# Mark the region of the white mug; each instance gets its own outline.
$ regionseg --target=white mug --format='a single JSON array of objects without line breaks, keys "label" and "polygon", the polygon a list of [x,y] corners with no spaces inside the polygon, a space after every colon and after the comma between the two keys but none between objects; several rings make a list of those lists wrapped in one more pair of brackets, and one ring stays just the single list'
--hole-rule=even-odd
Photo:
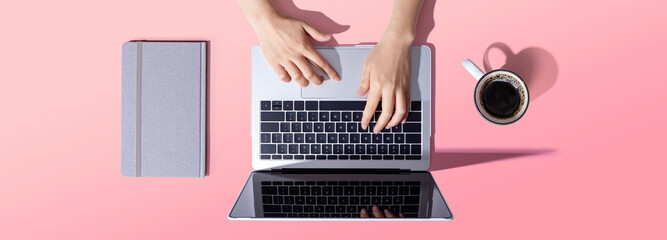
[{"label": "white mug", "polygon": [[478,81],[474,93],[474,99],[477,110],[484,118],[493,123],[504,125],[513,123],[520,119],[525,113],[528,107],[529,99],[528,89],[525,83],[520,76],[513,72],[503,69],[498,69],[485,73],[470,60],[467,58],[462,62],[465,69]]}]

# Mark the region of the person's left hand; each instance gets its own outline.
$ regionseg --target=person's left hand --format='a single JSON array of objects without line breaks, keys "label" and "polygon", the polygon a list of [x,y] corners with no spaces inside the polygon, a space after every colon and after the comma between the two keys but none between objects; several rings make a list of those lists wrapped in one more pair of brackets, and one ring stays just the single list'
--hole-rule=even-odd
[{"label": "person's left hand", "polygon": [[378,133],[384,128],[393,127],[406,120],[410,106],[410,48],[412,40],[397,36],[388,35],[383,37],[377,45],[372,49],[365,62],[362,80],[357,94],[361,96],[368,93],[367,100],[361,123],[364,130],[366,130],[376,110],[380,100],[382,100],[382,111],[372,132]]}]

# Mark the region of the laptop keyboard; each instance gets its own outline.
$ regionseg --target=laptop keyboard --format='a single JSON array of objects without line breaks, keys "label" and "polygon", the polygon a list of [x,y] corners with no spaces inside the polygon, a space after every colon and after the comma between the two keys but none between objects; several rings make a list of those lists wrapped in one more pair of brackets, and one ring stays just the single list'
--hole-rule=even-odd
[{"label": "laptop keyboard", "polygon": [[366,102],[362,101],[260,101],[260,159],[265,160],[420,160],[422,147],[422,101],[413,101],[405,124],[401,123],[392,128],[383,130],[376,135],[372,131],[381,112],[381,106],[375,113],[367,130],[361,129],[361,121]]},{"label": "laptop keyboard", "polygon": [[328,218],[359,218],[361,209],[366,208],[372,218],[372,206],[377,204],[380,209],[388,209],[395,214],[401,213],[407,218],[418,217],[420,198],[420,182],[416,181],[371,181],[283,181],[262,181],[262,197],[264,216],[269,217]]}]

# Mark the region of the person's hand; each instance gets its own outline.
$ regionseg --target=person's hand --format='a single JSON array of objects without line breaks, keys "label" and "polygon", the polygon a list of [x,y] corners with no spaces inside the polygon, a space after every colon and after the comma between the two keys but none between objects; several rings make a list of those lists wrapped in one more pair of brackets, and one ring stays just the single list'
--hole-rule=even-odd
[{"label": "person's hand", "polygon": [[[384,208],[383,212],[377,205],[374,205],[372,209],[374,217],[377,218],[382,218],[386,217],[389,218],[393,218],[397,217],[396,215],[389,210]],[[360,211],[360,216],[363,218],[368,218],[369,214],[368,212],[365,208]],[[398,216],[402,218],[404,217],[402,213],[399,213]]]},{"label": "person's hand", "polygon": [[384,128],[391,128],[406,120],[409,111],[410,103],[410,48],[412,39],[389,34],[384,36],[371,51],[368,56],[364,65],[363,76],[357,95],[361,96],[368,93],[367,100],[361,123],[364,130],[366,130],[376,110],[380,100],[382,100],[382,111],[372,132],[378,133]]},{"label": "person's hand", "polygon": [[276,15],[273,17],[268,17],[263,21],[257,25],[256,30],[259,40],[259,44],[266,59],[277,75],[280,80],[287,82],[293,80],[303,87],[309,86],[309,82],[319,86],[323,81],[323,77],[319,75],[314,71],[309,62],[323,70],[329,77],[335,81],[340,81],[340,77],[330,64],[318,53],[310,43],[308,38],[309,36],[317,41],[322,42],[329,41],[332,37],[330,34],[324,33],[316,29],[304,21],[280,15]]}]

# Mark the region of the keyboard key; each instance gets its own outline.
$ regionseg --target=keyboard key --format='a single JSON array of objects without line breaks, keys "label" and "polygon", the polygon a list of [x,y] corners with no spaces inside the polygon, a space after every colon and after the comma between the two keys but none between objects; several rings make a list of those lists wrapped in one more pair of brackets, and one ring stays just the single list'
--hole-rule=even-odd
[{"label": "keyboard key", "polygon": [[377,146],[373,144],[369,145],[366,145],[366,153],[369,154],[376,154],[377,152]]},{"label": "keyboard key", "polygon": [[329,121],[329,112],[320,112],[319,115],[319,121]]},{"label": "keyboard key", "polygon": [[321,145],[317,144],[312,144],[311,147],[311,154],[321,154]]},{"label": "keyboard key", "polygon": [[341,143],[348,143],[349,141],[349,135],[345,133],[340,133],[342,134],[338,134],[338,142]]},{"label": "keyboard key", "polygon": [[312,134],[306,134],[305,137],[305,142],[308,143],[315,143],[316,140],[315,139],[315,134],[310,133]]},{"label": "keyboard key", "polygon": [[411,153],[414,154],[421,154],[421,145],[411,145]]},{"label": "keyboard key", "polygon": [[386,155],[382,156],[382,159],[385,160],[393,160],[394,158],[394,156],[390,155]]},{"label": "keyboard key", "polygon": [[302,126],[302,131],[305,132],[312,132],[313,130],[313,124],[311,123],[303,123]]},{"label": "keyboard key", "polygon": [[401,211],[404,213],[417,213],[419,208],[419,205],[404,205],[402,206],[401,207]]},{"label": "keyboard key", "polygon": [[280,205],[263,205],[263,211],[267,213],[274,212],[281,212],[282,209]]},{"label": "keyboard key", "polygon": [[[404,199],[404,204],[419,204],[419,196],[405,196]],[[405,195],[404,193],[403,195]]]},{"label": "keyboard key", "polygon": [[290,123],[282,123],[280,124],[281,130],[281,132],[290,132]]},{"label": "keyboard key", "polygon": [[403,132],[402,131],[402,124],[400,123],[395,126],[391,128],[392,132],[397,133]]},{"label": "keyboard key", "polygon": [[408,143],[421,143],[421,134],[406,134],[405,142]]},{"label": "keyboard key", "polygon": [[325,123],[325,132],[335,132],[335,123],[327,122],[329,123]]},{"label": "keyboard key", "polygon": [[354,133],[349,135],[350,137],[349,142],[352,143],[360,143],[360,134],[354,134]]},{"label": "keyboard key", "polygon": [[295,135],[294,133],[294,142],[297,143],[304,143],[304,134],[300,133],[296,133]]},{"label": "keyboard key", "polygon": [[282,156],[280,155],[273,155],[270,157],[274,160],[278,160],[282,159]]},{"label": "keyboard key", "polygon": [[272,101],[272,110],[282,110],[282,102],[280,101]]},{"label": "keyboard key", "polygon": [[263,133],[260,135],[260,139],[261,143],[270,143],[271,141],[271,134],[265,133]]},{"label": "keyboard key", "polygon": [[318,121],[318,113],[316,112],[308,112],[308,121],[314,122]]},{"label": "keyboard key", "polygon": [[277,188],[278,187],[272,186],[262,186],[262,194],[269,195],[276,195],[278,193]]},{"label": "keyboard key", "polygon": [[358,144],[357,146],[356,144],[355,150],[355,154],[365,154],[365,145]]},{"label": "keyboard key", "polygon": [[371,141],[371,134],[361,134],[361,143],[370,143]]},{"label": "keyboard key", "polygon": [[394,158],[396,160],[404,160],[404,156],[400,155],[395,155]]},{"label": "keyboard key", "polygon": [[272,143],[281,143],[282,141],[282,135],[279,133],[273,133],[272,136]]},{"label": "keyboard key", "polygon": [[287,154],[287,144],[278,144],[278,153],[281,154]]},{"label": "keyboard key", "polygon": [[305,112],[298,112],[297,115],[297,121],[307,121],[307,113]]},{"label": "keyboard key", "polygon": [[284,121],[285,119],[285,113],[283,112],[261,112],[261,121]]},{"label": "keyboard key", "polygon": [[292,132],[301,132],[301,125],[302,127],[301,123],[291,123],[291,126]]},{"label": "keyboard key", "polygon": [[356,123],[347,123],[347,132],[357,132],[357,128],[358,124]]},{"label": "keyboard key", "polygon": [[271,102],[269,101],[262,101],[261,100],[260,105],[261,110],[270,110],[271,108]]},{"label": "keyboard key", "polygon": [[358,122],[360,122],[361,121],[363,116],[363,112],[353,112],[353,121]]},{"label": "keyboard key", "polygon": [[372,158],[374,160],[382,160],[383,158],[383,156],[377,155],[373,155]]},{"label": "keyboard key", "polygon": [[298,153],[303,154],[309,154],[310,148],[308,144],[301,144],[300,147],[300,152]]},{"label": "keyboard key", "polygon": [[333,146],[333,154],[339,155],[344,153],[343,152],[344,146],[341,144],[336,144],[334,145]]},{"label": "keyboard key", "polygon": [[411,102],[411,106],[410,110],[413,111],[420,111],[421,109],[421,102],[419,101],[413,101]]},{"label": "keyboard key", "polygon": [[330,143],[337,143],[338,138],[337,134],[335,134],[329,133],[331,134],[327,134],[327,142]]},{"label": "keyboard key", "polygon": [[406,160],[420,160],[421,158],[421,156],[419,155],[408,155],[407,157],[406,155]]},{"label": "keyboard key", "polygon": [[365,106],[365,101],[320,101],[320,110],[357,110],[361,111],[364,110]]},{"label": "keyboard key", "polygon": [[316,101],[307,101],[306,104],[306,110],[318,110],[318,102]]},{"label": "keyboard key", "polygon": [[389,145],[389,154],[399,154],[399,145]]},{"label": "keyboard key", "polygon": [[271,159],[271,156],[269,155],[261,155],[260,159],[261,158],[263,160],[267,160]]},{"label": "keyboard key", "polygon": [[421,120],[421,112],[409,112],[408,115],[406,122],[420,122]]},{"label": "keyboard key", "polygon": [[302,101],[294,101],[294,110],[304,110],[304,102]]},{"label": "keyboard key", "polygon": [[400,145],[400,154],[410,154],[410,145]]},{"label": "keyboard key", "polygon": [[405,134],[394,134],[394,142],[397,143],[404,143],[405,141]]},{"label": "keyboard key", "polygon": [[289,144],[289,154],[298,154],[299,147],[298,144]]},{"label": "keyboard key", "polygon": [[316,135],[317,143],[326,143],[327,137],[327,135],[323,133],[319,133]]},{"label": "keyboard key", "polygon": [[381,145],[378,145],[378,154],[388,154],[388,145],[384,145],[385,144]]},{"label": "keyboard key", "polygon": [[260,153],[265,154],[275,154],[276,152],[276,145],[274,144],[261,144],[260,149]]},{"label": "keyboard key", "polygon": [[287,112],[286,111],[285,116],[286,121],[296,121],[296,112]]},{"label": "keyboard key", "polygon": [[403,125],[403,132],[421,132],[421,123],[406,123],[404,124]]},{"label": "keyboard key", "polygon": [[371,156],[369,155],[364,155],[360,156],[361,160],[371,160]]},{"label": "keyboard key", "polygon": [[322,123],[313,123],[313,131],[316,132],[323,132],[324,130],[324,124]]},{"label": "keyboard key", "polygon": [[277,123],[261,123],[261,132],[279,132],[279,124]]},{"label": "keyboard key", "polygon": [[332,148],[331,144],[323,144],[322,147],[322,154],[331,154],[332,151],[331,146]]},{"label": "keyboard key", "polygon": [[384,134],[383,135],[383,143],[393,143],[394,138],[392,134],[388,134],[386,133]]},{"label": "keyboard key", "polygon": [[343,112],[342,111],[341,116],[342,121],[351,121],[352,119],[352,113],[350,112]]},{"label": "keyboard key", "polygon": [[373,134],[372,137],[372,142],[375,143],[382,143],[383,134]]},{"label": "keyboard key", "polygon": [[346,124],[344,123],[336,123],[336,132],[346,132]]},{"label": "keyboard key", "polygon": [[340,112],[331,112],[331,121],[340,121]]}]

